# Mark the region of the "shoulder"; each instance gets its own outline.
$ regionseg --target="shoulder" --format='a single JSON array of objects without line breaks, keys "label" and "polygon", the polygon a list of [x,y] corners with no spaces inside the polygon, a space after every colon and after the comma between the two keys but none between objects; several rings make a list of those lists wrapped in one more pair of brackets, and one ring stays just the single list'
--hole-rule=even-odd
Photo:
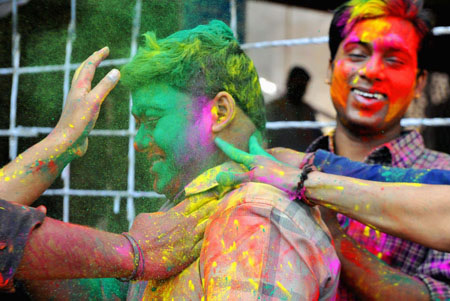
[{"label": "shoulder", "polygon": [[424,148],[424,150],[422,154],[416,161],[412,167],[416,168],[439,169],[449,170],[450,168],[450,155],[442,152],[435,151],[430,149]]}]

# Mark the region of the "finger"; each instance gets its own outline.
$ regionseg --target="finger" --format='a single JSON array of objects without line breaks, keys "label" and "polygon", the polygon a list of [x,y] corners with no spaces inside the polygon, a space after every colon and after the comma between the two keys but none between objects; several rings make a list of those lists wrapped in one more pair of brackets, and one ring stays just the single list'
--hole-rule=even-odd
[{"label": "finger", "polygon": [[82,64],[84,66],[80,70],[76,80],[75,80],[74,84],[76,88],[83,88],[89,92],[91,88],[91,83],[93,78],[95,74],[95,70],[102,60],[107,57],[109,53],[109,47],[105,47],[100,50],[94,53]]},{"label": "finger", "polygon": [[200,255],[203,243],[203,239],[198,242],[197,243],[192,250],[191,254],[193,255],[193,258],[198,258]]},{"label": "finger", "polygon": [[203,239],[204,233],[208,224],[208,220],[204,220],[204,221],[198,224],[194,229],[193,233],[194,237],[194,241],[198,241]]},{"label": "finger", "polygon": [[218,204],[218,199],[199,198],[204,200],[195,200],[197,201],[192,202],[186,207],[184,212],[186,216],[193,216],[197,218],[202,218],[200,217],[205,216],[209,217],[215,210]]},{"label": "finger", "polygon": [[251,181],[253,172],[249,171],[250,172],[244,173],[220,172],[216,177],[216,181],[217,181],[219,185],[227,187],[235,186],[246,182],[250,182]]},{"label": "finger", "polygon": [[43,205],[41,205],[36,208],[39,212],[40,211],[45,214],[47,213],[47,208]]},{"label": "finger", "polygon": [[80,73],[86,62],[86,59],[85,61],[80,64],[80,65],[76,70],[73,77],[72,81],[72,85],[74,85],[74,84],[78,78]]},{"label": "finger", "polygon": [[119,70],[115,69],[113,69],[103,78],[89,94],[89,101],[93,98],[98,102],[102,103],[103,101],[114,87],[115,87],[118,82],[120,78],[120,74]]},{"label": "finger", "polygon": [[254,156],[247,153],[237,148],[218,137],[216,137],[215,140],[216,145],[231,159],[236,162],[243,164],[248,168],[251,169],[251,164],[252,166]]}]

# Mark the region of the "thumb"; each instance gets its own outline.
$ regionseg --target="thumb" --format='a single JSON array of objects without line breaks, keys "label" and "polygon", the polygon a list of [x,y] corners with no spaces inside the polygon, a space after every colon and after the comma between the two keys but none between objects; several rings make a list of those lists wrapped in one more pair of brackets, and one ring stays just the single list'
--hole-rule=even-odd
[{"label": "thumb", "polygon": [[219,184],[219,185],[227,187],[231,186],[235,186],[245,182],[250,182],[252,178],[252,171],[248,171],[250,172],[242,173],[222,172],[221,172],[216,176],[216,180]]}]

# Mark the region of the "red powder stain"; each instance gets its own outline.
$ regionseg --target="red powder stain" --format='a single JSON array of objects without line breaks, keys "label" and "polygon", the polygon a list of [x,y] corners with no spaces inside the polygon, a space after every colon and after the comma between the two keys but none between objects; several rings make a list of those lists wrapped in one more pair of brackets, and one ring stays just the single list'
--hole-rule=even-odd
[{"label": "red powder stain", "polygon": [[35,170],[32,172],[39,172],[43,166],[44,164],[44,162],[39,160],[38,162],[38,166],[36,166]]},{"label": "red powder stain", "polygon": [[52,160],[48,163],[48,167],[51,173],[56,173],[57,169],[57,167],[56,163]]}]

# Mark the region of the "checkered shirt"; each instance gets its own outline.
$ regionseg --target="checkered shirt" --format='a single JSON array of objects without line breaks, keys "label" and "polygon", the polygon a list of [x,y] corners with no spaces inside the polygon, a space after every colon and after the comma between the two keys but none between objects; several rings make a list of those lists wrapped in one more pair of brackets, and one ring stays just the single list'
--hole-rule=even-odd
[{"label": "checkered shirt", "polygon": [[[391,266],[398,269],[407,274],[416,277],[425,283],[430,293],[432,300],[450,300],[450,253],[434,250],[412,242],[380,232],[343,215],[339,214],[338,219],[345,232],[379,258]],[[372,150],[366,158],[365,163],[405,168],[445,169],[450,170],[450,155],[430,150],[425,148],[422,136],[416,131],[403,132],[398,138],[397,138]],[[312,152],[318,149],[324,149],[334,153],[333,132],[328,135],[320,137],[308,148],[307,152]],[[339,287],[339,295],[341,300],[354,300],[355,298],[352,293],[343,287]]]},{"label": "checkered shirt", "polygon": [[340,264],[332,244],[331,236],[321,218],[318,209],[295,203],[290,200],[286,193],[270,185],[255,183],[248,183],[240,186],[236,189],[222,191],[215,180],[217,172],[230,169],[224,167],[227,163],[210,170],[199,176],[184,189],[184,203],[200,198],[204,200],[211,198],[221,200],[216,211],[210,218],[210,222],[205,232],[201,255],[198,259],[178,275],[166,281],[132,282],[127,299],[162,300],[334,300],[337,290]]}]

